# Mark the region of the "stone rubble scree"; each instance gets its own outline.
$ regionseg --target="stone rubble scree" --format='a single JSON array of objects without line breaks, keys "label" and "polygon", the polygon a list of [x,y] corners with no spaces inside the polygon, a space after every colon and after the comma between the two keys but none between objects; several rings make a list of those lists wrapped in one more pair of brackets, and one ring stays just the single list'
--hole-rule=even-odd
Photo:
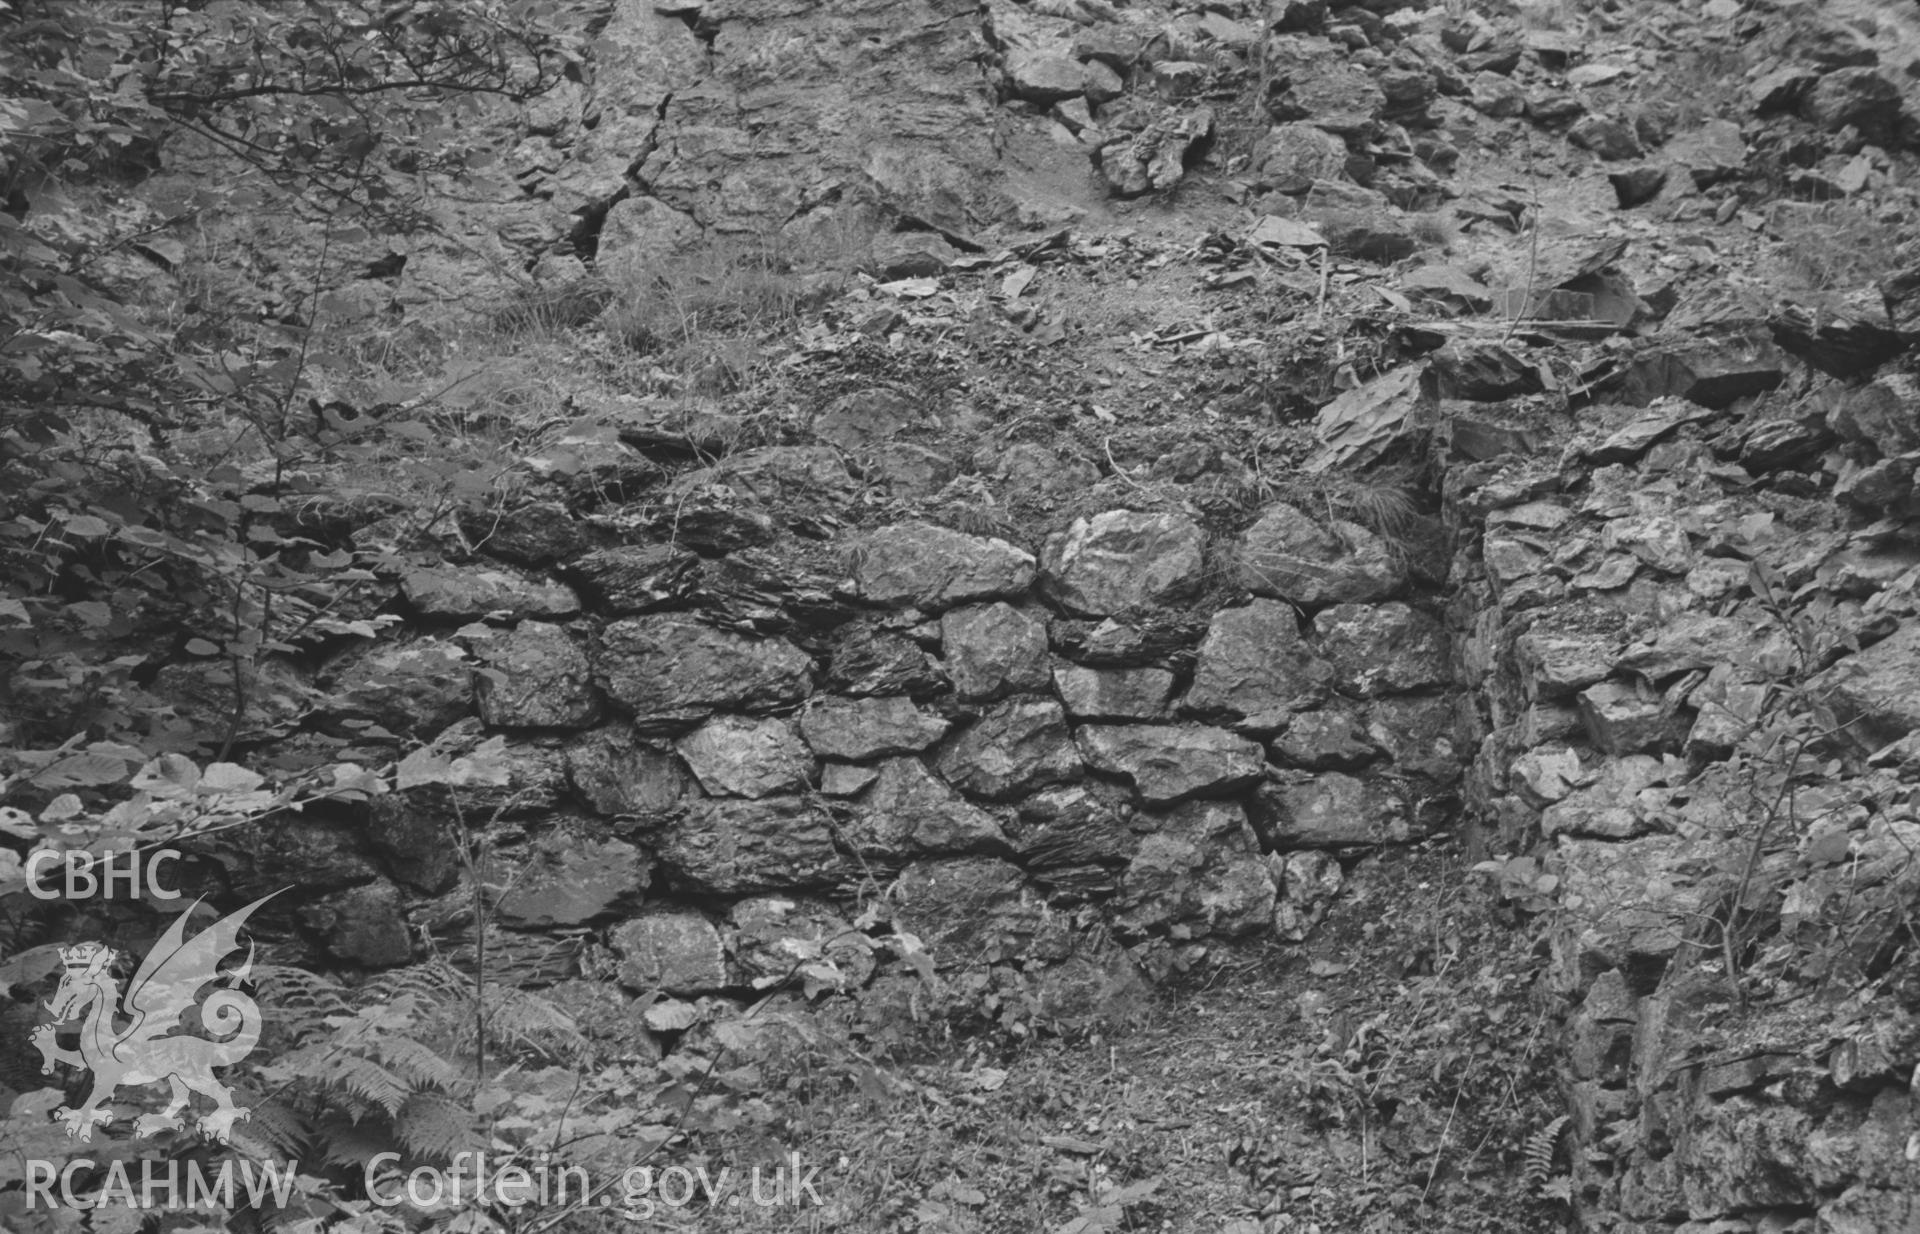
[{"label": "stone rubble scree", "polygon": [[[808,981],[880,1008],[911,1004],[919,978],[856,939],[842,892],[885,888],[895,930],[918,936],[941,969],[1020,968],[1055,1023],[1086,1026],[1127,991],[1186,968],[1221,939],[1305,938],[1341,893],[1343,856],[1466,829],[1552,873],[1551,982],[1571,1010],[1562,1029],[1577,1197],[1616,1228],[1704,1231],[1763,1209],[1816,1215],[1823,1231],[1916,1229],[1915,1009],[1868,1002],[1763,1005],[1741,1015],[1704,946],[1717,869],[1752,836],[1724,766],[1748,724],[1775,698],[1792,643],[1748,579],[1757,560],[1803,608],[1821,594],[1865,648],[1829,669],[1823,686],[1870,763],[1800,793],[1800,852],[1837,831],[1858,892],[1915,877],[1920,545],[1911,530],[1919,393],[1907,376],[1825,387],[1787,412],[1757,396],[1814,369],[1857,374],[1906,346],[1905,282],[1882,289],[1891,322],[1763,304],[1694,313],[1636,287],[1604,249],[1526,308],[1590,340],[1667,313],[1662,343],[1633,351],[1608,401],[1552,423],[1512,413],[1544,379],[1501,342],[1461,342],[1343,398],[1321,425],[1334,464],[1417,443],[1445,495],[1409,551],[1360,526],[1275,501],[1238,536],[1211,536],[1186,513],[1110,508],[1030,545],[913,522],[838,537],[835,568],[796,544],[765,509],[852,491],[846,456],[833,443],[753,448],[703,471],[747,500],[684,503],[670,532],[629,543],[554,501],[521,506],[486,528],[482,564],[417,569],[396,580],[409,624],[328,663],[312,681],[272,668],[290,700],[317,684],[332,718],[370,721],[456,754],[505,733],[512,783],[460,791],[459,816],[494,836],[498,969],[566,1001],[605,998],[608,978],[635,992],[738,999],[812,955]],[[919,0],[881,23],[920,34],[884,71],[848,48],[871,21],[846,4],[796,16],[734,5],[700,5],[619,5],[601,81],[543,102],[511,164],[529,187],[528,235],[594,226],[602,263],[687,242],[718,222],[795,217],[841,178],[856,177],[929,229],[905,236],[896,275],[936,273],[960,253],[945,241],[1006,207],[989,176],[995,106],[969,58],[985,51],[974,6]],[[1523,116],[1609,163],[1620,204],[1688,210],[1747,158],[1740,122],[1723,116],[1672,140],[1586,109],[1572,93],[1523,89],[1515,67],[1577,59],[1545,33],[1525,45],[1464,34],[1382,53],[1328,25],[1325,3],[1275,3],[1268,66],[1292,84],[1249,191],[1321,188],[1354,209],[1318,214],[1306,238],[1270,211],[1267,238],[1385,263],[1413,250],[1395,210],[1434,191],[1451,160],[1416,119],[1440,95],[1494,118]],[[1257,27],[1213,12],[1155,31],[1103,18],[1090,2],[1078,22],[992,5],[1001,90],[1074,136],[1118,197],[1170,186],[1216,120],[1188,91],[1218,47],[1258,41]],[[227,854],[243,896],[294,881],[313,896],[305,918],[337,960],[375,968],[416,959],[421,930],[458,952],[469,897],[445,832],[457,803],[437,789],[376,802],[370,828],[316,815],[283,825],[273,853]],[[1804,172],[1841,185],[1880,174],[1861,144],[1899,116],[1900,97],[1871,64],[1815,39],[1745,87],[1750,112],[1834,146]],[[725,139],[757,45],[784,46],[795,22],[856,68],[768,115],[753,149]],[[922,415],[911,395],[879,387],[842,397],[814,421],[821,442],[867,443]],[[1405,292],[1485,310],[1491,296],[1463,272],[1431,268]],[[1254,598],[1181,626],[1181,612],[1220,572]],[[1818,867],[1783,847],[1763,868],[1789,898]],[[821,150],[810,136],[854,121],[880,131]],[[1351,182],[1361,139],[1376,143],[1369,190]],[[1128,110],[1099,111],[1137,74]]]}]

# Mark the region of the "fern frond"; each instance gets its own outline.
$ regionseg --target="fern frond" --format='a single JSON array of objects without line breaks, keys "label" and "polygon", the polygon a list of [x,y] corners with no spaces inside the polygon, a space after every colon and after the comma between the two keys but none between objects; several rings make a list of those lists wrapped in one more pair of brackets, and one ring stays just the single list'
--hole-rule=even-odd
[{"label": "fern frond", "polygon": [[413,1090],[429,1087],[452,1091],[460,1086],[463,1078],[461,1070],[431,1046],[406,1036],[393,1036],[374,1041],[374,1049],[381,1063],[394,1073],[404,1078]]},{"label": "fern frond", "polygon": [[1524,1180],[1527,1187],[1537,1192],[1553,1175],[1553,1163],[1561,1133],[1570,1121],[1568,1115],[1562,1114],[1528,1138],[1524,1150]]},{"label": "fern frond", "polygon": [[461,1150],[476,1147],[477,1140],[471,1111],[445,1096],[429,1093],[416,1093],[407,1102],[393,1123],[394,1135],[409,1154],[423,1159],[446,1160]]},{"label": "fern frond", "polygon": [[494,992],[489,1001],[487,1028],[496,1048],[508,1053],[527,1052],[559,1062],[574,1062],[590,1053],[590,1044],[571,1016],[547,999],[529,992],[508,987]]},{"label": "fern frond", "polygon": [[364,1006],[375,1002],[392,1003],[409,998],[422,1007],[436,1007],[464,1000],[471,991],[471,979],[443,962],[429,961],[386,971],[361,988],[357,1001]]},{"label": "fern frond", "polygon": [[363,1169],[372,1158],[393,1148],[394,1136],[385,1124],[352,1121],[336,1116],[317,1125],[315,1137],[322,1161],[329,1165]]},{"label": "fern frond", "polygon": [[312,1142],[312,1128],[307,1119],[291,1106],[279,1100],[271,1100],[253,1104],[246,1126],[249,1132],[270,1144],[278,1157],[297,1159],[307,1155]]},{"label": "fern frond", "polygon": [[384,1110],[389,1117],[396,1114],[413,1090],[407,1082],[372,1060],[343,1049],[331,1055],[316,1071],[315,1078],[325,1087],[338,1090]]}]

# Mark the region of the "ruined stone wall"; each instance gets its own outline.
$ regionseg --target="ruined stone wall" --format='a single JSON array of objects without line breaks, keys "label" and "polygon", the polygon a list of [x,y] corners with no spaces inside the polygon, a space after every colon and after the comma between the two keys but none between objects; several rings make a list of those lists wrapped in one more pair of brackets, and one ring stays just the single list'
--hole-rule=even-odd
[{"label": "ruined stone wall", "polygon": [[[1169,484],[1143,510],[1111,508],[1031,546],[914,521],[805,537],[855,492],[846,455],[827,445],[747,449],[710,468],[680,463],[681,504],[643,517],[536,502],[472,529],[473,556],[400,565],[364,601],[404,619],[377,640],[355,640],[312,670],[282,664],[278,680],[305,702],[304,731],[265,748],[264,758],[349,757],[355,733],[424,741],[451,757],[500,737],[509,783],[412,791],[375,801],[366,817],[294,819],[264,851],[223,853],[237,895],[294,881],[305,896],[292,927],[337,962],[377,968],[471,945],[471,880],[450,840],[467,829],[488,837],[496,960],[518,980],[561,984],[584,972],[681,997],[750,989],[770,918],[818,942],[845,936],[860,905],[881,899],[944,968],[1013,965],[1039,984],[1062,1024],[1093,1024],[1110,996],[1194,963],[1221,940],[1305,936],[1342,884],[1339,855],[1418,838],[1452,821],[1459,743],[1435,579],[1366,529],[1275,503],[1241,534],[1210,533]],[[816,417],[820,432],[911,414],[901,393],[876,388],[843,397]],[[875,968],[868,959],[835,978],[857,995]],[[389,529],[376,521],[354,534],[370,545]]]},{"label": "ruined stone wall", "polygon": [[[1456,600],[1460,665],[1487,727],[1466,792],[1494,850],[1534,855],[1507,888],[1534,905],[1551,948],[1550,984],[1567,1003],[1563,1063],[1577,1199],[1592,1228],[1896,1230],[1916,1227],[1915,996],[1912,968],[1899,955],[1920,877],[1910,743],[1885,744],[1912,727],[1914,544],[1891,521],[1850,520],[1845,505],[1809,496],[1821,471],[1841,471],[1841,489],[1906,445],[1868,414],[1885,392],[1873,386],[1832,398],[1827,412],[1725,414],[1678,400],[1589,410],[1587,430],[1526,456],[1454,466],[1447,480],[1449,512],[1464,531]],[[1806,730],[1782,727],[1798,705],[1811,713]],[[1845,747],[1878,753],[1863,767]]]}]

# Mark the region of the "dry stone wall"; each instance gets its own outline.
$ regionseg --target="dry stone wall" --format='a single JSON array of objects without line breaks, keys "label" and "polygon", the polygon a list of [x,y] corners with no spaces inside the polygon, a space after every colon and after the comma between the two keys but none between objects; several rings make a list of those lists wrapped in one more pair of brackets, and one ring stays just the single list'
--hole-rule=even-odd
[{"label": "dry stone wall", "polygon": [[[1402,555],[1368,531],[1276,504],[1240,536],[1211,531],[1167,489],[1149,510],[1107,509],[1029,546],[916,521],[850,531],[824,545],[794,535],[822,490],[767,484],[768,502],[741,492],[672,522],[533,505],[506,513],[469,560],[397,568],[380,586],[398,625],[332,653],[300,686],[315,708],[284,758],[319,740],[388,733],[456,757],[503,738],[507,783],[417,790],[377,801],[366,818],[315,817],[295,822],[269,857],[223,856],[248,886],[292,880],[308,894],[293,925],[336,962],[375,968],[472,945],[472,878],[487,885],[500,960],[520,981],[569,982],[583,973],[680,997],[750,990],[781,920],[815,940],[841,938],[862,906],[882,902],[944,969],[1014,965],[1067,1025],[1095,1023],[1111,998],[1192,964],[1218,943],[1268,934],[1302,939],[1340,891],[1341,859],[1449,824],[1460,770],[1447,640],[1433,586],[1412,581]],[[815,477],[841,460],[830,446],[775,446],[745,452],[720,465],[736,475]],[[487,836],[489,871],[465,870],[451,840],[465,829]],[[877,971],[872,957],[840,972],[855,995]],[[863,390],[822,411],[823,425],[874,394]]]}]

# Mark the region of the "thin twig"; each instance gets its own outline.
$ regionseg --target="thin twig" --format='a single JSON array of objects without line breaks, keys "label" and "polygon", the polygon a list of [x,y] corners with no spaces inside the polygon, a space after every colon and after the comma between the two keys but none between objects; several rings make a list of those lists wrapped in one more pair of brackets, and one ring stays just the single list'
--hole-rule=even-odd
[{"label": "thin twig", "polygon": [[1422,1193],[1421,1202],[1425,1204],[1435,1180],[1442,1153],[1463,1093],[1464,1087],[1456,1087],[1456,1095],[1434,1152],[1428,1176]]},{"label": "thin twig", "polygon": [[1324,326],[1330,282],[1330,246],[1322,245],[1320,252],[1321,257],[1316,320],[1316,326]]},{"label": "thin twig", "polygon": [[1537,186],[1533,195],[1532,220],[1528,273],[1522,301],[1511,318],[1501,340],[1503,345],[1510,339],[1522,315],[1531,311],[1537,273],[1540,231],[1542,218]]}]

